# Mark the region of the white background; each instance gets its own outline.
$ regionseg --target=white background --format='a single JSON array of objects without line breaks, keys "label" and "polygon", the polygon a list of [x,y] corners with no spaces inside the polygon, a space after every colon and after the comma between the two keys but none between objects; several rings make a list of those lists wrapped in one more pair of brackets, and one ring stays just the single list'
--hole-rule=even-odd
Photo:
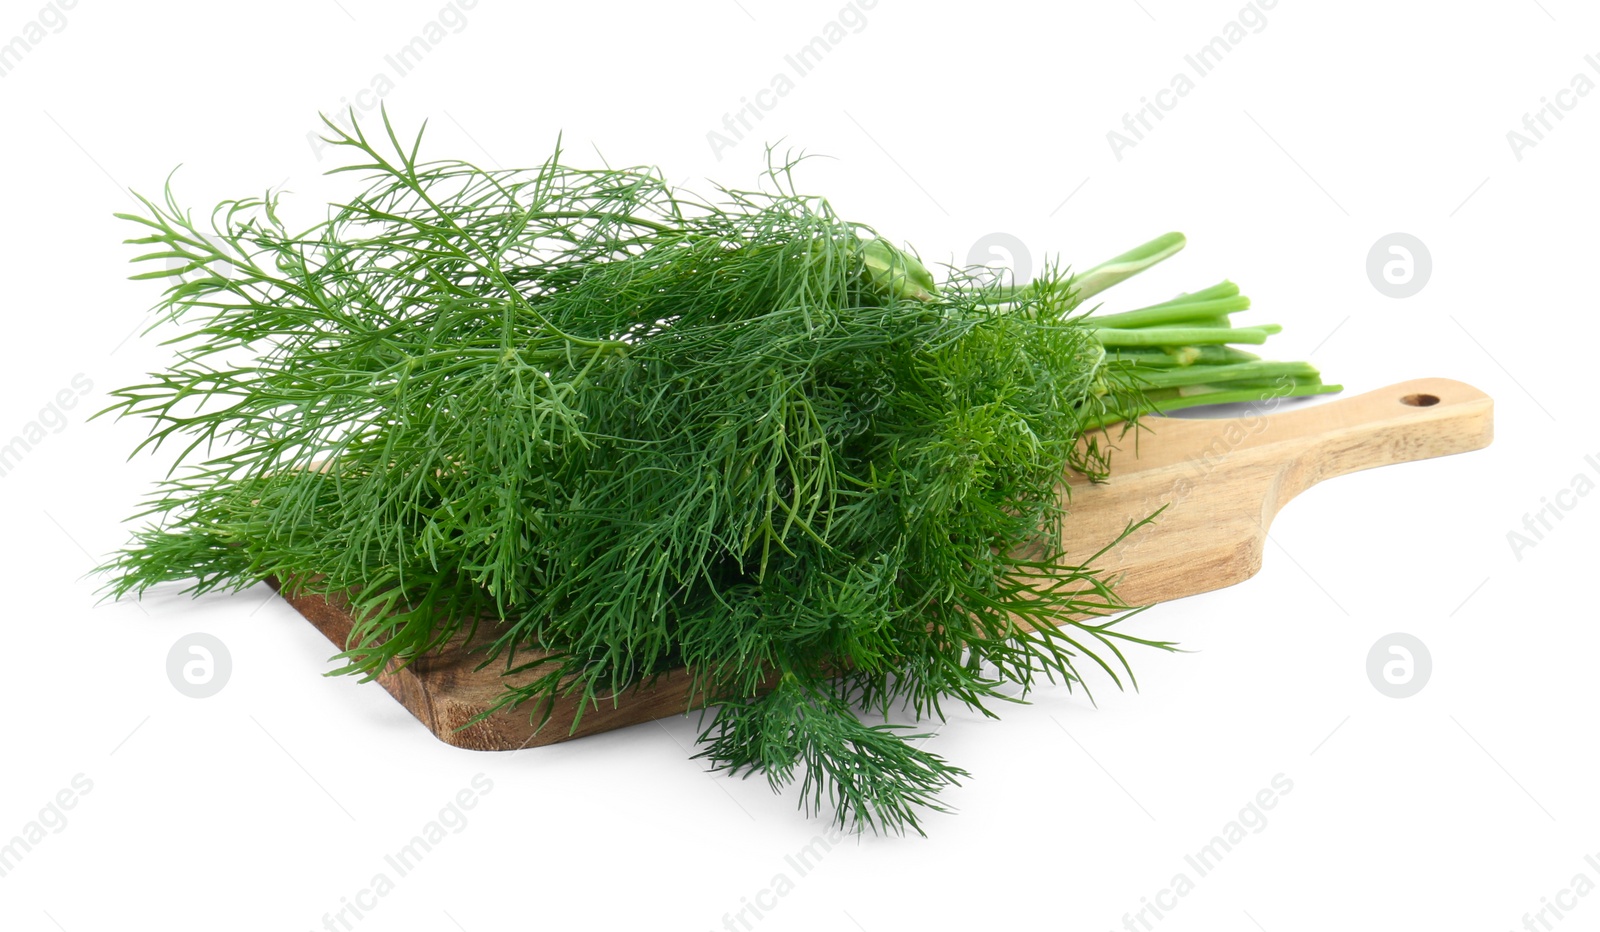
[{"label": "white background", "polygon": [[[1240,12],[1237,1],[1119,0],[1089,4],[939,4],[884,0],[720,160],[706,136],[840,13],[839,2],[531,4],[484,0],[383,99],[406,132],[430,119],[426,153],[503,165],[536,163],[563,131],[573,159],[659,164],[670,179],[753,183],[768,140],[835,157],[808,165],[803,186],[935,259],[964,259],[974,241],[996,230],[1083,265],[1173,228],[1190,235],[1188,252],[1109,297],[1121,309],[1232,277],[1257,301],[1246,321],[1282,322],[1271,356],[1311,359],[1354,393],[1434,374],[1471,382],[1496,398],[1497,440],[1487,451],[1352,475],[1313,489],[1282,512],[1255,580],[1149,611],[1137,630],[1182,641],[1190,655],[1134,654],[1141,693],[1044,691],[997,722],[956,715],[928,745],[974,774],[919,836],[846,839],[803,878],[784,860],[827,828],[757,781],[710,776],[688,758],[695,722],[678,719],[512,756],[459,751],[438,743],[376,685],[324,677],[330,644],[262,587],[238,596],[97,605],[91,567],[126,538],[120,522],[167,461],[126,457],[140,425],[86,420],[112,390],[163,364],[165,349],[135,335],[157,286],[127,281],[129,188],[154,194],[176,164],[179,198],[196,209],[280,185],[305,223],[355,182],[312,153],[316,113],[357,99],[392,54],[441,14],[438,1],[296,0],[272,4],[81,2],[0,81],[4,193],[0,442],[24,430],[79,373],[94,387],[4,478],[7,745],[0,768],[0,842],[22,829],[78,774],[93,782],[67,820],[0,879],[0,925],[7,929],[317,929],[479,772],[493,781],[462,831],[449,837],[353,928],[485,931],[504,927],[718,929],[747,902],[776,903],[752,929],[1115,929],[1162,889],[1278,773],[1294,783],[1265,822],[1153,927],[1177,930],[1514,929],[1548,900],[1577,905],[1549,928],[1596,928],[1600,895],[1562,894],[1600,882],[1600,803],[1595,788],[1594,571],[1600,496],[1583,496],[1544,539],[1516,554],[1506,536],[1600,459],[1593,403],[1597,94],[1586,97],[1519,159],[1506,137],[1600,53],[1600,15],[1577,0],[1518,0],[1472,5],[1284,0],[1139,144],[1115,157],[1106,135]],[[1367,681],[1367,650],[1391,631],[1412,632],[1432,650],[1433,680],[1413,699],[1388,699]],[[180,696],[164,672],[172,642],[195,630],[220,637],[233,655],[232,680],[212,699]],[[1433,256],[1432,280],[1413,298],[1382,297],[1364,271],[1369,247],[1394,230],[1421,237]],[[23,33],[40,5],[3,0],[0,43]]]}]

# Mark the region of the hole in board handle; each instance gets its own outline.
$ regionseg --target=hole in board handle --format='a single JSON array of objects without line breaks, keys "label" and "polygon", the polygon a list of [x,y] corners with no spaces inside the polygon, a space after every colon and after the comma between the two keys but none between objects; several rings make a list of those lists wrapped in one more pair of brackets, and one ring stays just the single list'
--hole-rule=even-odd
[{"label": "hole in board handle", "polygon": [[1409,406],[1424,407],[1435,405],[1440,402],[1439,397],[1431,394],[1409,394],[1400,399],[1401,403]]}]

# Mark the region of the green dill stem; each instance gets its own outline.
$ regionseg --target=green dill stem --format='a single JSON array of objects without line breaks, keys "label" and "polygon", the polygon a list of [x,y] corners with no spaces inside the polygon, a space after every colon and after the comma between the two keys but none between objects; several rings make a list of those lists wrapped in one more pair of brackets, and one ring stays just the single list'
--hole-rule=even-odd
[{"label": "green dill stem", "polygon": [[[985,289],[979,296],[979,303],[989,306],[1006,306],[1039,297],[1050,297],[1066,301],[1066,309],[1070,310],[1089,298],[1145,270],[1180,251],[1187,244],[1184,234],[1174,232],[1161,236],[1077,275],[1065,279],[1046,281],[1037,280],[1026,284],[998,284]],[[1231,285],[1225,282],[1215,288],[1224,290]],[[1206,297],[1226,297],[1225,292]],[[1236,295],[1237,286],[1231,286]],[[1191,296],[1174,300],[1182,301]]]},{"label": "green dill stem", "polygon": [[1161,236],[1071,278],[1068,284],[1075,305],[1145,270],[1180,251],[1186,244],[1186,239],[1182,233],[1173,232]]},{"label": "green dill stem", "polygon": [[1131,329],[1160,325],[1180,324],[1199,319],[1208,319],[1221,315],[1247,310],[1251,304],[1249,298],[1244,296],[1232,296],[1207,300],[1188,300],[1161,304],[1130,311],[1106,315],[1094,315],[1088,318],[1088,323],[1103,328]]},{"label": "green dill stem", "polygon": [[1146,373],[1139,373],[1137,377],[1145,384],[1157,388],[1175,387],[1233,381],[1244,379],[1261,379],[1285,376],[1300,378],[1318,377],[1320,373],[1314,366],[1305,362],[1255,361],[1228,365],[1200,365],[1156,370]]},{"label": "green dill stem", "polygon": [[[1300,397],[1341,392],[1343,385],[1309,385],[1293,384],[1287,391],[1257,388],[1227,389],[1206,393],[1158,398],[1146,398],[1145,403],[1141,405],[1142,413],[1164,414],[1168,412],[1196,406],[1257,401],[1264,402],[1276,398]],[[1124,421],[1124,417],[1113,414],[1085,420],[1085,430],[1096,430]]]},{"label": "green dill stem", "polygon": [[1237,296],[1240,292],[1239,286],[1227,279],[1218,284],[1202,290],[1185,294],[1171,300],[1153,306],[1161,306],[1212,300]]},{"label": "green dill stem", "polygon": [[[1233,326],[1230,318],[1224,315],[1216,316],[1200,316],[1189,318],[1181,323],[1171,325],[1193,328],[1210,328],[1227,329]],[[1110,329],[1122,330],[1130,332],[1156,328],[1153,327],[1114,327]]]},{"label": "green dill stem", "polygon": [[1118,347],[1110,360],[1114,364],[1120,363],[1129,366],[1140,366],[1164,368],[1204,364],[1217,365],[1247,362],[1258,360],[1259,356],[1230,346],[1213,344],[1201,346],[1159,347]]},{"label": "green dill stem", "polygon": [[1208,393],[1246,389],[1264,390],[1271,389],[1279,389],[1288,384],[1299,387],[1317,387],[1323,385],[1320,375],[1315,376],[1281,376],[1273,378],[1241,379],[1213,382],[1190,386],[1182,386],[1175,389],[1182,398]]},{"label": "green dill stem", "polygon": [[1270,335],[1280,332],[1281,327],[1275,323],[1244,328],[1198,327],[1165,327],[1134,330],[1111,328],[1094,328],[1090,331],[1101,344],[1108,347],[1139,346],[1180,346],[1194,344],[1227,344],[1232,343],[1263,344]]}]

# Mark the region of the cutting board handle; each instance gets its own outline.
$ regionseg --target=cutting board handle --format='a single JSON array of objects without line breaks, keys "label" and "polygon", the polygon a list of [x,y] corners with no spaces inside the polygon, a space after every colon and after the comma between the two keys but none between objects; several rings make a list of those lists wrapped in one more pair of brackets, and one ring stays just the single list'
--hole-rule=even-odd
[{"label": "cutting board handle", "polygon": [[1248,417],[1220,419],[1149,417],[1143,423],[1162,440],[1155,457],[1140,464],[1146,468],[1182,466],[1180,483],[1206,483],[1224,462],[1230,478],[1259,469],[1256,495],[1260,496],[1260,511],[1246,508],[1263,529],[1285,502],[1323,480],[1360,470],[1480,449],[1490,444],[1493,433],[1493,399],[1470,384],[1443,378],[1425,378],[1403,382],[1352,397],[1286,410],[1292,401],[1265,398]]},{"label": "cutting board handle", "polygon": [[1063,546],[1071,555],[1087,557],[1115,539],[1129,524],[1161,511],[1154,522],[1139,529],[1100,558],[1101,569],[1120,576],[1119,595],[1130,604],[1161,602],[1244,581],[1260,569],[1268,527],[1290,499],[1325,479],[1370,468],[1469,451],[1487,446],[1492,440],[1492,399],[1472,386],[1448,379],[1430,378],[1403,382],[1356,396],[1311,404],[1268,398],[1250,406],[1250,416],[1225,418],[1143,418],[1140,431],[1121,438],[1109,481],[1101,485],[1079,483],[1072,494]]},{"label": "cutting board handle", "polygon": [[1359,470],[1470,451],[1489,446],[1493,436],[1493,399],[1467,383],[1441,378],[1427,378],[1403,382],[1359,395],[1267,417],[1267,427],[1256,434],[1254,446],[1291,449],[1274,449],[1290,466],[1283,474],[1276,497],[1278,505],[1320,481]]},{"label": "cutting board handle", "polygon": [[1442,378],[1425,378],[1403,382],[1352,397],[1284,410],[1295,403],[1285,399],[1265,399],[1246,417],[1220,419],[1156,417],[1143,421],[1163,442],[1149,466],[1183,463],[1197,478],[1206,475],[1212,462],[1256,461],[1286,467],[1279,478],[1279,504],[1318,481],[1359,470],[1480,449],[1490,444],[1493,433],[1493,399],[1470,384]]}]

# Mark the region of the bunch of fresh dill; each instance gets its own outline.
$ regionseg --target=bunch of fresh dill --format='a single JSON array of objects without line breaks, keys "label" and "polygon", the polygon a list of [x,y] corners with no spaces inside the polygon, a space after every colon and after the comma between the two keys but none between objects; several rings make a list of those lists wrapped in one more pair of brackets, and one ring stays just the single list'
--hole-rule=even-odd
[{"label": "bunch of fresh dill", "polygon": [[1260,341],[1224,316],[1247,305],[1228,284],[1103,323],[1070,313],[1088,296],[1171,254],[1183,241],[1169,236],[1075,278],[1056,268],[1024,287],[958,271],[939,285],[917,260],[793,187],[793,161],[772,166],[760,191],[721,190],[712,202],[687,196],[649,169],[573,169],[555,155],[535,169],[488,171],[460,161],[423,161],[383,117],[383,135],[327,124],[369,186],[304,234],[285,229],[275,195],[223,203],[203,231],[174,200],[144,201],[141,242],[169,285],[158,305],[181,330],[170,367],[116,393],[111,412],[150,420],[145,446],[183,445],[174,468],[138,512],[155,518],[110,565],[115,595],[182,580],[196,593],[277,578],[309,591],[349,595],[357,619],[340,672],[378,673],[486,624],[493,642],[484,659],[518,675],[502,699],[540,717],[558,695],[578,695],[590,709],[679,666],[693,673],[689,707],[714,706],[703,753],[719,768],[762,771],[776,787],[801,776],[803,804],[876,829],[914,828],[940,788],[966,775],[885,719],[892,708],[939,716],[944,701],[982,710],[1042,677],[1074,682],[1086,661],[1121,683],[1123,643],[1171,646],[1126,634],[1109,615],[1122,607],[1094,570],[1062,556],[1062,482],[1069,465],[1099,476],[1107,464],[1086,434],[1110,422],[1232,391],[1303,394],[1327,389],[1307,367],[1276,369],[1220,344]]}]

